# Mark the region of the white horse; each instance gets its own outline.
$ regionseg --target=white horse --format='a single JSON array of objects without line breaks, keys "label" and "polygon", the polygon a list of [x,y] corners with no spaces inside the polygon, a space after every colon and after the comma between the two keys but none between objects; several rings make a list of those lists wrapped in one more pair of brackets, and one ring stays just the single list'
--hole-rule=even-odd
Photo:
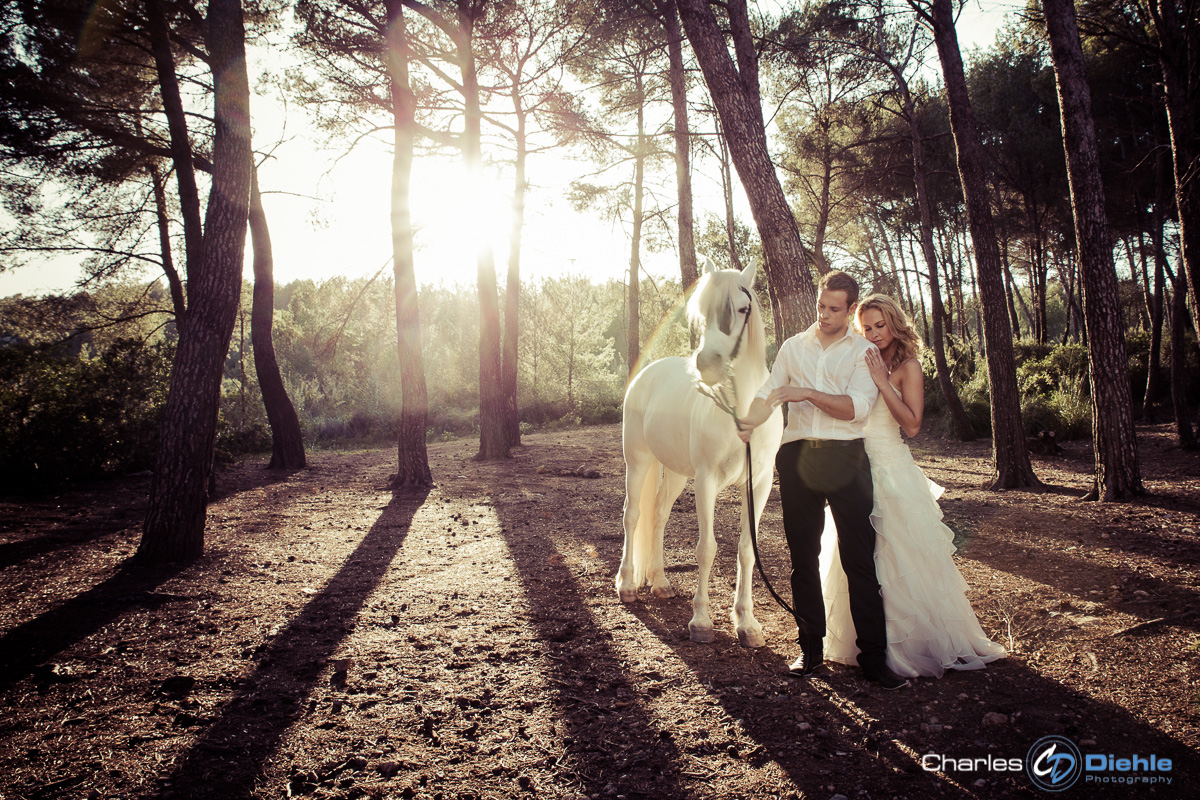
[{"label": "white horse", "polygon": [[[714,401],[711,388],[724,382],[725,396],[735,406],[739,419],[745,415],[755,394],[768,377],[764,324],[752,287],[757,264],[753,263],[742,271],[706,269],[688,305],[689,320],[703,335],[693,356],[664,358],[648,365],[631,382],[624,398],[623,449],[627,468],[623,555],[615,583],[621,602],[634,602],[638,588],[648,583],[654,596],[667,598],[675,596],[663,566],[663,536],[670,510],[689,478],[693,478],[699,530],[696,552],[698,572],[689,631],[692,642],[712,642],[714,637],[709,608],[709,580],[716,550],[713,522],[717,493],[737,480],[743,486],[747,478],[745,450],[732,416]],[[731,615],[741,645],[755,648],[765,644],[760,623],[754,617],[751,590],[754,557],[748,522],[748,512],[760,520],[771,485],[774,458],[783,434],[782,414],[777,408],[767,422],[756,428],[751,438],[754,509],[748,511],[743,493],[735,600]]]}]

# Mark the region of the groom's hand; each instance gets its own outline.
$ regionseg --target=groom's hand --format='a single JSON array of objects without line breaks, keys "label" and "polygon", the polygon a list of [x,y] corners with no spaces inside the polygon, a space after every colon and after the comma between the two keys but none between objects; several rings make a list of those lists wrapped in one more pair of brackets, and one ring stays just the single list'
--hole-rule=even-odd
[{"label": "groom's hand", "polygon": [[808,388],[790,385],[781,387],[772,390],[768,396],[767,401],[773,408],[784,403],[795,403],[807,401],[811,398],[813,390]]}]

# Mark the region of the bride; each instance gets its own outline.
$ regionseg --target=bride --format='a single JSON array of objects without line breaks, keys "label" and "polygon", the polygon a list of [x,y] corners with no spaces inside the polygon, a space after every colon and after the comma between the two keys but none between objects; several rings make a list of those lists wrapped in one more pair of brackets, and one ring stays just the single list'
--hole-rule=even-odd
[{"label": "bride", "polygon": [[[1004,648],[986,637],[965,594],[967,586],[953,560],[953,533],[943,522],[937,501],[944,489],[926,478],[899,434],[901,429],[911,437],[919,431],[924,408],[924,377],[916,356],[922,345],[901,308],[891,297],[873,293],[857,305],[856,326],[879,349],[867,352],[867,363],[880,394],[865,426],[865,445],[870,461],[875,496],[871,519],[877,533],[876,567],[883,597],[888,638],[887,665],[902,677],[941,676],[945,669],[976,669],[1007,655]],[[826,658],[853,665],[858,652],[850,611],[846,577],[836,551],[837,533],[828,509],[820,568],[827,614]]]}]

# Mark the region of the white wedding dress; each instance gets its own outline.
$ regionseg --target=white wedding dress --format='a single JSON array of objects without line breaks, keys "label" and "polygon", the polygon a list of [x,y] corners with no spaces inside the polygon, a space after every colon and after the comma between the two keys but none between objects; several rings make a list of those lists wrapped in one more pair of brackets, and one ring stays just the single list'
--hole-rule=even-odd
[{"label": "white wedding dress", "polygon": [[[888,641],[887,665],[901,676],[941,676],[945,669],[977,669],[1008,654],[1002,646],[987,639],[965,594],[968,587],[953,560],[953,533],[942,521],[942,513],[937,501],[945,489],[928,479],[915,463],[885,402],[879,398],[866,422],[864,440],[870,462],[875,494],[871,520],[877,534],[875,562],[882,591]],[[856,633],[850,613],[846,577],[837,554],[836,528],[827,506],[821,553],[821,571],[827,619],[827,633],[824,643],[824,658],[853,665],[857,663]]]}]

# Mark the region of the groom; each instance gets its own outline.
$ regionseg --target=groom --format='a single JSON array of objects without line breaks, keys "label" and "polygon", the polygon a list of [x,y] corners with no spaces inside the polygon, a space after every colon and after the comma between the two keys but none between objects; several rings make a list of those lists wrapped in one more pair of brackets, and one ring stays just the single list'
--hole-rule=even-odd
[{"label": "groom", "polygon": [[874,502],[870,466],[863,442],[863,425],[879,393],[863,358],[872,345],[848,327],[860,294],[857,282],[844,272],[830,271],[819,281],[816,324],[786,340],[780,348],[770,377],[752,403],[739,434],[746,441],[752,429],[766,420],[775,406],[788,402],[788,421],[776,459],[785,532],[792,560],[791,586],[801,654],[789,671],[798,678],[812,674],[822,662],[825,614],[818,560],[825,518],[824,507],[828,500],[837,529],[840,558],[848,579],[851,615],[857,632],[858,661],[866,679],[890,690],[909,685],[885,664],[887,642],[883,604],[874,564],[875,532],[869,517]]}]

